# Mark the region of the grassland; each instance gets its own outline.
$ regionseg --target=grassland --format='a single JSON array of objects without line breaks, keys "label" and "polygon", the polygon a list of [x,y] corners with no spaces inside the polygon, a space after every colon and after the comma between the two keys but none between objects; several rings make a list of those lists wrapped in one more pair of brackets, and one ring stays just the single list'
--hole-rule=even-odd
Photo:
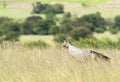
[{"label": "grassland", "polygon": [[[76,8],[68,6],[66,6],[65,11],[66,12],[70,12],[74,15],[79,17],[84,15],[87,14],[93,13],[100,12],[103,17],[106,18],[111,18],[111,19],[118,15],[119,15],[120,11],[119,12],[119,8],[97,8],[93,7],[83,8],[78,7]],[[11,18],[20,19],[24,19],[29,16],[34,15],[32,14],[31,13],[32,9],[30,9],[24,8],[26,9],[22,8],[2,8],[0,9],[1,13],[0,11],[0,16],[6,16]],[[73,5],[75,5],[74,3]]]},{"label": "grassland", "polygon": [[[85,14],[89,14],[90,13],[100,12],[104,18],[105,17],[105,18],[114,18],[116,15],[119,15],[120,11],[119,11],[119,8],[114,7],[114,6],[112,7],[112,5],[109,5],[109,7],[106,7],[106,5],[105,2],[112,1],[112,0],[94,0],[94,1],[91,1],[91,0],[66,0],[66,2],[71,2],[69,4],[68,3],[64,3],[64,6],[65,6],[65,12],[71,12],[73,15],[81,16]],[[27,4],[27,1],[24,0],[17,1],[17,0],[10,0],[10,1],[15,1],[16,2],[16,5],[17,5],[17,2],[19,4],[19,3],[23,3],[23,4],[25,3],[26,4],[26,6],[25,5],[22,5],[22,6],[25,6],[25,7],[23,7],[22,8],[20,6],[15,6],[15,8],[12,7],[11,9],[10,4],[9,7],[6,8],[3,8],[2,7],[0,8],[0,16],[7,16],[7,17],[11,17],[16,19],[23,19],[25,18],[32,15],[32,14],[31,15],[32,7],[26,7],[26,6],[28,6],[28,4],[29,4],[29,6],[30,6],[30,3],[33,2],[37,1],[37,0],[28,0],[29,3]],[[83,3],[84,2],[85,4],[91,4],[91,3],[94,3],[96,6],[90,6],[90,7],[82,7],[80,6],[82,2]],[[48,2],[49,3],[49,2],[51,3],[54,2],[53,0],[42,0],[42,2]],[[100,7],[96,7],[97,6],[97,3],[101,4],[100,3],[104,3],[104,5]],[[55,2],[59,3],[59,2],[62,2],[61,0],[55,0]],[[31,6],[33,6],[31,5]],[[38,0],[39,1],[39,0]],[[65,0],[64,0],[65,1]],[[30,1],[30,2],[29,1]],[[15,3],[14,3],[15,4]],[[1,4],[0,5],[1,5]],[[11,6],[12,6],[12,5]],[[104,6],[104,7],[103,7]]]},{"label": "grassland", "polygon": [[120,37],[120,33],[115,34],[111,34],[111,33],[107,31],[103,33],[94,33],[93,35],[95,38],[100,40],[104,38],[108,38],[114,41],[118,40]]},{"label": "grassland", "polygon": [[116,49],[114,49],[98,50],[112,58],[112,62],[110,63],[99,61],[96,62],[91,60],[92,61],[87,61],[81,62],[70,56],[66,50],[62,50],[58,48],[49,48],[45,49],[35,48],[27,48],[18,46],[15,46],[4,49],[3,49],[0,48],[1,55],[0,53],[0,82],[120,82],[120,69],[119,71],[120,65],[120,51]]},{"label": "grassland", "polygon": [[[52,35],[22,35],[22,37],[21,35],[19,39],[21,43],[23,43],[29,41],[36,41],[41,40],[47,43],[52,46],[55,46],[54,36]],[[111,33],[107,31],[103,33],[93,33],[93,35],[96,39],[101,40],[103,38],[108,38],[114,41],[118,40],[119,37],[120,39],[120,33],[116,34],[111,34]]]},{"label": "grassland", "polygon": [[116,16],[120,14],[119,8],[104,8],[90,7],[83,7],[85,8],[78,7],[74,7],[76,8],[72,7],[70,8],[68,5],[65,9],[66,12],[70,12],[74,15],[80,17],[86,14],[94,13],[99,12],[101,13],[102,17],[106,18],[107,20],[108,18],[112,19]]},{"label": "grassland", "polygon": [[29,9],[24,8],[26,9],[20,8],[1,8],[0,11],[0,16],[6,16],[11,18],[20,19],[24,19],[29,16],[31,16],[31,11],[33,10]]},{"label": "grassland", "polygon": [[48,44],[49,44],[49,45],[54,47],[56,44],[56,42],[54,40],[54,36],[50,35],[23,35],[19,38],[20,42],[20,43],[24,44],[25,42],[32,41],[36,41],[41,40]]},{"label": "grassland", "polygon": [[[62,49],[58,47],[56,48],[47,48],[43,49],[37,48],[28,48],[20,46],[10,46],[12,47],[4,48],[5,49],[0,48],[0,82],[120,82],[120,55],[120,51],[116,49],[104,49],[97,50],[105,54],[111,58],[112,62],[110,63],[103,62],[99,60],[100,61],[94,61],[92,60],[88,61],[86,60],[82,62],[70,56],[70,54],[65,50],[60,50]],[[66,5],[65,10],[66,12],[70,11],[79,16],[81,16],[85,14],[97,12],[97,11],[101,12],[102,16],[108,18],[113,18],[120,13],[119,8],[105,8],[85,7],[87,8],[73,7],[77,4],[72,4],[72,6],[70,5]],[[31,9],[17,8],[1,8],[0,11],[0,16],[5,16],[14,18],[19,19],[23,19],[31,15],[31,13],[30,15]],[[33,41],[41,39],[51,45],[54,46],[53,36],[36,36],[31,35],[27,36],[21,36],[20,38],[20,42],[30,41],[31,40]],[[99,39],[103,37],[109,37],[114,40],[120,36],[116,35],[112,35],[108,33],[103,34],[95,34],[95,36]],[[73,1],[75,1],[81,3],[78,1],[83,1],[81,0],[65,0],[70,2],[68,3],[73,3]],[[43,0],[41,1],[48,2],[52,2],[53,0]],[[91,4],[95,1],[89,0],[90,2],[86,2]],[[103,3],[100,0],[95,0],[96,2],[94,3],[98,3],[97,1],[100,1],[99,3]],[[33,2],[37,0],[35,0],[28,0],[28,2]],[[24,0],[22,0],[18,2],[24,2]],[[54,0],[58,2],[62,0]],[[109,0],[105,0],[105,2],[107,1]],[[83,0],[85,1],[87,1],[87,0]]]},{"label": "grassland", "polygon": [[61,2],[74,3],[83,3],[90,4],[103,3],[110,1],[112,0],[93,0],[95,1],[87,0],[9,0],[9,1],[22,2],[37,2],[37,1],[49,3],[50,1],[50,3],[52,2],[63,3]]},{"label": "grassland", "polygon": [[[75,7],[71,8],[70,6],[66,6],[65,11],[66,12],[70,12],[74,15],[79,17],[84,15],[87,14],[93,13],[100,12],[101,14],[104,18],[108,18],[112,19],[116,16],[120,14],[119,8],[95,8],[95,7],[81,8],[80,7],[74,8]],[[6,16],[11,18],[20,19],[25,19],[25,18],[30,16],[34,14],[31,14],[32,9],[28,9],[24,8],[26,9],[22,8],[1,8],[0,11],[0,16]]]}]

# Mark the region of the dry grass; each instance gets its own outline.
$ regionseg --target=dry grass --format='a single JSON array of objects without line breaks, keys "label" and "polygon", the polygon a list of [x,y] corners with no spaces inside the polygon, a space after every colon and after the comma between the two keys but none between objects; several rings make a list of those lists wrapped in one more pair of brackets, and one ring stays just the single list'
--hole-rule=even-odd
[{"label": "dry grass", "polygon": [[97,39],[102,40],[104,38],[108,38],[113,41],[117,41],[120,37],[120,33],[115,34],[111,34],[109,31],[105,31],[104,33],[94,33],[93,36]]},{"label": "dry grass", "polygon": [[119,8],[109,7],[111,8],[103,7],[104,8],[100,7],[101,8],[93,7],[80,7],[76,5],[77,6],[73,6],[76,4],[73,4],[71,8],[70,5],[66,6],[65,7],[65,11],[67,12],[71,12],[71,14],[76,16],[80,17],[84,15],[93,13],[100,12],[102,17],[107,18],[105,19],[110,19],[108,18],[113,19],[114,19],[114,16],[115,18],[118,14],[119,16],[120,10],[119,12]]},{"label": "dry grass", "polygon": [[81,62],[70,56],[66,50],[62,50],[57,48],[48,48],[44,49],[34,48],[17,47],[13,47],[5,49],[0,49],[1,54],[0,55],[0,82],[120,82],[120,69],[119,71],[120,65],[120,51],[115,49],[98,50],[106,54],[112,58],[112,63],[108,63],[99,61],[95,62],[96,61],[87,61]]},{"label": "dry grass", "polygon": [[[120,12],[119,7],[117,7],[117,5],[119,6],[120,5],[118,0],[94,0],[95,1],[89,0],[62,0],[64,1],[58,0],[42,0],[42,1],[42,2],[53,3],[57,2],[58,3],[62,3],[62,1],[65,7],[65,12],[71,12],[73,16],[74,15],[80,17],[86,14],[94,13],[98,12],[102,13],[101,14],[104,18],[108,18],[112,19],[116,16],[119,15]],[[8,7],[4,8],[2,8],[2,2],[0,5],[0,16],[4,16],[11,17],[15,19],[24,19],[28,17],[33,15],[32,13],[31,15],[32,9],[32,3],[30,2],[41,1],[41,0],[27,0],[28,1],[22,0],[9,0],[14,2],[12,3],[14,4],[8,4]],[[82,3],[89,4],[95,4],[87,7],[82,7],[81,3],[82,5]],[[114,5],[110,5],[107,3],[105,2],[109,2],[110,1],[111,1],[111,3]],[[100,3],[104,3],[105,4],[101,4],[100,6]],[[116,1],[119,3],[115,3],[115,1]],[[43,17],[45,16],[41,15],[39,16],[43,16]],[[22,2],[23,4],[23,5],[21,4]],[[98,5],[99,4],[99,7]]]},{"label": "dry grass", "polygon": [[21,43],[25,44],[23,43],[31,41],[36,41],[41,40],[53,47],[57,44],[56,43],[54,40],[54,36],[52,35],[22,35],[19,39]]}]

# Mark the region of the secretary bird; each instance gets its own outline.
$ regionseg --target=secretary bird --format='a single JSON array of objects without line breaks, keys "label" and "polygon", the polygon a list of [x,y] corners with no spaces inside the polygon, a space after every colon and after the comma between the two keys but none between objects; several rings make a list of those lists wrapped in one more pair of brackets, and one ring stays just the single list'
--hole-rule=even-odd
[{"label": "secretary bird", "polygon": [[93,50],[81,49],[76,47],[72,45],[68,42],[64,40],[63,44],[62,42],[62,47],[68,49],[69,53],[74,57],[77,58],[81,57],[82,59],[84,57],[93,59],[97,60],[95,59],[98,58],[102,59],[106,61],[110,61],[110,58],[100,53]]}]

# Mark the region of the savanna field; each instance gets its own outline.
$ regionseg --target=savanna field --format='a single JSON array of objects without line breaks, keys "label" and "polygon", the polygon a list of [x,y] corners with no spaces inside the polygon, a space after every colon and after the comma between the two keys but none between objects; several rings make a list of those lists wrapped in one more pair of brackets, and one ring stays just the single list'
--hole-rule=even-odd
[{"label": "savanna field", "polygon": [[111,58],[111,63],[100,60],[96,61],[92,60],[85,60],[83,61],[77,60],[69,54],[67,50],[63,50],[59,47],[53,48],[41,48],[33,47],[31,48],[19,46],[10,46],[12,47],[4,48],[0,48],[0,53],[1,51],[0,58],[0,82],[119,82],[120,80],[120,69],[119,71],[120,65],[120,51],[117,49],[98,49],[100,50],[94,49],[101,52],[105,54]]},{"label": "savanna field", "polygon": [[[94,38],[93,39],[89,38],[85,38],[77,40],[72,39],[69,35],[70,31],[69,32],[67,28],[67,32],[61,33],[64,34],[68,34],[68,35],[67,39],[71,41],[69,42],[79,48],[91,49],[99,52],[107,56],[111,59],[109,63],[100,59],[96,60],[90,59],[87,60],[77,59],[70,54],[67,49],[62,49],[61,44],[61,43],[56,41],[55,35],[58,35],[56,34],[49,34],[50,29],[46,31],[49,33],[45,34],[40,34],[41,28],[39,30],[39,27],[44,27],[48,26],[52,24],[52,22],[48,23],[45,23],[45,15],[41,14],[34,14],[32,13],[33,7],[32,3],[35,3],[36,1],[40,1],[43,3],[48,3],[52,4],[56,3],[60,3],[64,5],[64,11],[65,13],[70,12],[72,16],[70,20],[72,20],[77,17],[81,17],[84,15],[95,13],[94,15],[98,14],[95,12],[99,12],[101,16],[105,18],[109,24],[106,28],[110,26],[114,25],[115,21],[114,20],[115,17],[120,15],[120,1],[118,0],[63,0],[8,0],[3,0],[1,1],[0,2],[0,17],[9,17],[5,19],[7,19],[3,24],[0,19],[0,27],[3,31],[3,33],[0,29],[0,82],[120,82],[120,32],[118,32],[120,29],[116,29],[118,30],[116,34],[112,33],[110,33],[109,29],[107,29],[103,32],[102,33],[92,32],[92,34]],[[13,33],[16,29],[21,33],[21,29],[17,29],[17,26],[18,27],[22,27],[23,29],[22,25],[28,28],[27,29],[25,29],[24,33],[19,36],[15,42],[11,40],[10,33],[14,38],[14,35],[18,35]],[[62,23],[59,23],[66,17],[63,17],[63,19],[61,14],[57,14],[58,19],[55,19],[55,25],[61,26],[62,28]],[[33,18],[33,23],[28,20],[29,19],[26,18],[30,16],[34,16],[38,17],[38,21],[36,26],[34,26],[34,23],[36,23]],[[4,1],[6,1],[6,4],[4,8]],[[35,29],[29,30],[34,27],[37,27]],[[9,40],[8,42],[6,38],[7,36],[10,41]],[[3,29],[7,27],[9,28],[4,30]],[[11,27],[16,27],[12,29],[11,28]],[[8,18],[13,18],[12,20]],[[41,18],[39,19],[39,15]],[[118,24],[118,28],[119,26],[120,24]],[[80,27],[76,27],[74,28],[78,28]],[[11,31],[13,32],[12,33],[9,32]],[[69,15],[68,18],[70,18]],[[55,33],[57,33],[56,30]],[[4,33],[3,35],[1,34]]]}]

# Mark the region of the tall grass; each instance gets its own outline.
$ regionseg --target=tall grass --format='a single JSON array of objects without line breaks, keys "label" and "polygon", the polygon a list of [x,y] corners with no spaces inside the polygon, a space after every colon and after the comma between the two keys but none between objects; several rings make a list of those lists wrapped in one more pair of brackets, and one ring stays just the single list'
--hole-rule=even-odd
[{"label": "tall grass", "polygon": [[104,38],[100,40],[87,38],[85,39],[80,39],[79,41],[75,41],[73,44],[78,46],[79,47],[87,47],[100,48],[115,48],[120,49],[120,39],[119,39],[116,41],[114,41],[108,38]]},{"label": "tall grass", "polygon": [[48,48],[44,49],[36,48],[27,48],[18,46],[14,46],[4,49],[0,48],[0,82],[120,82],[120,69],[119,71],[120,65],[120,59],[119,61],[120,55],[120,51],[116,49],[109,49],[103,50],[101,49],[100,51],[106,54],[111,58],[113,62],[109,63],[100,61],[89,61],[81,62],[72,57],[68,52],[69,51],[59,49],[57,48]]},{"label": "tall grass", "polygon": [[50,46],[48,44],[41,40],[37,40],[39,41],[28,41],[23,44],[24,46],[29,47],[37,47],[44,48]]}]

